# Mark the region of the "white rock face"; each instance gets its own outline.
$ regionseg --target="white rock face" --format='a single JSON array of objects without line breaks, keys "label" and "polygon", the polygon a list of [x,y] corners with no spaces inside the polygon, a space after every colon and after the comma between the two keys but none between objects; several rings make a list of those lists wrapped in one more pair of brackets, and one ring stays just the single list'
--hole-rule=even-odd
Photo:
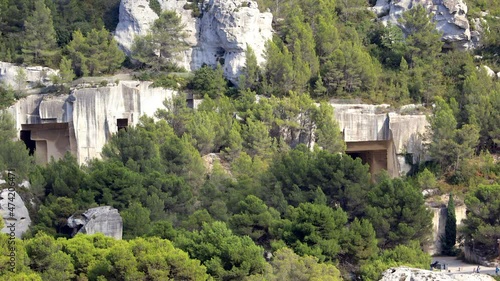
[{"label": "white rock face", "polygon": [[5,62],[0,62],[0,82],[17,89],[18,86],[15,81],[18,74],[19,69],[23,69],[26,75],[25,88],[31,88],[39,84],[46,86],[52,85],[50,78],[53,75],[58,75],[59,70],[54,70],[50,68],[46,67],[38,66],[27,66],[29,67],[18,66],[14,64]]},{"label": "white rock face", "polygon": [[153,116],[158,108],[163,108],[163,100],[172,98],[174,91],[161,88],[150,88],[151,82],[121,81],[117,86],[96,88],[88,88],[76,90],[70,95],[63,95],[54,97],[41,95],[32,95],[18,101],[8,109],[14,118],[18,132],[22,130],[31,130],[31,139],[36,141],[35,156],[40,163],[47,163],[52,155],[55,159],[61,158],[68,150],[76,155],[78,162],[82,164],[93,158],[101,158],[100,154],[103,147],[112,134],[117,132],[120,120],[125,122],[129,126],[136,125],[139,121],[139,117],[144,115]]},{"label": "white rock face", "polygon": [[101,207],[91,208],[80,216],[72,216],[68,218],[67,225],[75,230],[76,233],[93,234],[98,233],[102,233],[106,236],[112,237],[116,239],[122,239],[123,226],[123,222],[118,210],[108,206],[103,206]]},{"label": "white rock face", "polygon": [[379,281],[451,281],[455,280],[466,281],[494,281],[495,279],[489,275],[481,274],[447,274],[443,272],[436,272],[427,270],[411,268],[407,267],[399,267],[395,268],[392,268],[385,271],[381,280]]},{"label": "white rock face", "polygon": [[491,77],[495,77],[498,75],[488,66],[484,65],[482,66],[486,72],[487,75]]},{"label": "white rock face", "polygon": [[[9,192],[7,188],[0,191],[0,216],[3,218],[5,225],[1,232],[9,234],[14,233],[16,238],[21,238],[22,234],[27,231],[31,222],[30,216],[28,211],[22,199],[16,191]],[[8,208],[14,208],[13,210]]]},{"label": "white rock face", "polygon": [[[272,38],[272,13],[260,13],[256,1],[230,0],[213,0],[205,1],[202,6],[202,18],[192,18],[191,11],[183,8],[188,2],[184,0],[173,1],[169,0],[159,0],[163,10],[174,10],[180,15],[185,26],[185,31],[188,35],[187,42],[192,48],[180,54],[178,64],[188,70],[194,70],[199,68],[204,64],[215,66],[218,62],[222,64],[226,77],[236,84],[242,68],[245,62],[245,51],[248,45],[254,50],[259,64],[264,62],[265,43]],[[115,37],[122,48],[129,53],[135,35],[143,35],[148,31],[151,25],[158,16],[149,7],[148,0],[122,0],[120,6],[120,20],[115,33]]]},{"label": "white rock face", "polygon": [[371,8],[379,17],[384,23],[390,22],[394,24],[398,24],[398,20],[402,15],[406,11],[417,5],[422,5],[427,9],[429,13],[433,14],[433,19],[436,23],[437,30],[443,33],[442,39],[448,47],[454,47],[460,49],[469,49],[475,46],[471,40],[471,34],[469,22],[466,17],[468,10],[467,6],[463,0],[401,0],[397,1],[385,0],[377,0],[376,5]]}]

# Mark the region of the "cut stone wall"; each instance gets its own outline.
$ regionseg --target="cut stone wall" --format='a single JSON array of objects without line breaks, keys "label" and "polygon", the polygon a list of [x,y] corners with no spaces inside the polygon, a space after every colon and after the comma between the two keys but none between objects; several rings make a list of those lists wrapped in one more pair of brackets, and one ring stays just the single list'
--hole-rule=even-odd
[{"label": "cut stone wall", "polygon": [[93,158],[99,158],[103,147],[112,135],[118,131],[117,119],[127,119],[127,125],[136,125],[139,121],[139,117],[144,115],[153,116],[157,109],[163,108],[163,100],[172,98],[174,91],[161,88],[150,88],[151,82],[121,81],[117,86],[96,88],[88,88],[75,90],[70,94],[56,97],[40,95],[32,95],[20,100],[8,109],[15,118],[17,131],[30,130],[32,139],[36,142],[37,147],[35,153],[37,160],[41,163],[46,163],[52,157],[59,159],[68,151],[76,155],[78,162],[82,164]]},{"label": "cut stone wall", "polygon": [[[179,54],[176,63],[187,70],[196,70],[205,64],[215,66],[218,62],[222,64],[225,76],[233,83],[237,84],[241,70],[245,63],[246,57],[245,52],[248,45],[254,50],[258,63],[262,64],[265,60],[264,55],[266,42],[272,39],[272,13],[261,13],[256,2],[247,0],[205,0],[200,6],[202,17],[192,17],[192,10],[184,9],[185,5],[193,3],[185,0],[170,1],[166,0],[159,0],[162,9],[175,11],[181,18],[184,25],[184,30],[188,36],[186,41],[191,48]],[[149,31],[152,24],[159,16],[149,7],[149,0],[122,0],[120,4],[119,24],[116,29],[115,38],[128,55],[136,35],[144,35]]]}]

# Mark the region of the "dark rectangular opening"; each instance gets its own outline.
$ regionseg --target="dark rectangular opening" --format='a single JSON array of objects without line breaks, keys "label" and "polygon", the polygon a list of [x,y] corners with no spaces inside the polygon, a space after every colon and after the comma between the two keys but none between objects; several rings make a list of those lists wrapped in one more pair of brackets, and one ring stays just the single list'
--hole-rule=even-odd
[{"label": "dark rectangular opening", "polygon": [[21,130],[20,133],[20,139],[24,142],[26,146],[29,151],[29,156],[33,155],[36,148],[36,142],[31,139],[31,131],[29,130]]},{"label": "dark rectangular opening", "polygon": [[126,118],[120,118],[122,119],[117,119],[117,127],[118,131],[122,129],[123,129],[127,130],[126,129],[128,126],[128,119]]}]

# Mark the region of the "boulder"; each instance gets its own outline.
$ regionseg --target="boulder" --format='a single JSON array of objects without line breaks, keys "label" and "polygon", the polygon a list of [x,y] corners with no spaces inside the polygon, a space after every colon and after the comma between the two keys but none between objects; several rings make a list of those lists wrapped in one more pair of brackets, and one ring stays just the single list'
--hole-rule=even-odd
[{"label": "boulder", "polygon": [[380,281],[446,281],[458,280],[463,281],[494,281],[495,279],[489,275],[481,274],[448,274],[444,272],[436,272],[427,270],[411,268],[407,267],[398,267],[396,268],[391,268],[385,271]]},{"label": "boulder", "polygon": [[122,239],[123,223],[122,219],[117,209],[115,209],[109,206],[104,206],[100,207],[92,208],[80,215],[74,215],[67,219],[67,226],[73,229],[73,235],[80,233],[89,234],[102,233],[106,236],[112,237],[116,239]]},{"label": "boulder", "polygon": [[[1,231],[1,232],[9,234],[14,233],[16,238],[21,238],[22,234],[26,232],[31,224],[31,220],[27,209],[22,199],[16,191],[11,192],[6,189],[2,189],[0,195],[0,214],[4,220],[5,226]],[[13,210],[9,208],[14,208]],[[14,225],[12,228],[12,224]]]},{"label": "boulder", "polygon": [[472,49],[474,45],[471,40],[471,34],[469,22],[466,16],[468,10],[467,6],[463,0],[402,0],[398,1],[384,0],[378,0],[375,5],[371,10],[376,13],[380,20],[384,23],[390,22],[399,25],[398,20],[402,15],[406,11],[417,5],[423,5],[429,13],[433,15],[433,19],[436,23],[436,27],[438,31],[443,33],[442,39],[445,43],[445,47],[461,49]]},{"label": "boulder", "polygon": [[[258,63],[264,63],[265,43],[272,38],[272,14],[268,12],[261,14],[255,1],[231,0],[225,1],[207,0],[200,6],[202,12],[201,17],[193,17],[192,11],[184,8],[187,4],[192,3],[185,0],[171,1],[159,0],[163,10],[174,10],[181,16],[182,22],[185,26],[184,30],[188,35],[187,42],[191,48],[179,54],[178,65],[188,70],[196,70],[205,64],[215,66],[220,62],[227,78],[236,84],[245,62],[245,52],[248,45],[255,51]],[[121,47],[129,54],[135,35],[145,35],[152,24],[158,17],[154,11],[150,8],[147,0],[121,0],[120,7],[119,23],[115,33],[115,37]]]}]

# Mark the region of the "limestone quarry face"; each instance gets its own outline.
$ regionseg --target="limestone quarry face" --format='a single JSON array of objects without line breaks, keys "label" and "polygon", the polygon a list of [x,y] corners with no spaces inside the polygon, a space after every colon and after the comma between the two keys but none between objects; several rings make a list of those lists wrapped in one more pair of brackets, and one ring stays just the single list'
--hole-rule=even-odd
[{"label": "limestone quarry face", "polygon": [[[427,131],[429,124],[425,115],[421,114],[407,114],[403,115],[390,110],[387,104],[379,105],[357,104],[344,104],[332,103],[331,105],[334,109],[334,114],[347,145],[347,153],[357,156],[361,156],[363,162],[369,163],[372,175],[381,169],[387,170],[391,176],[395,177],[405,175],[411,168],[415,164],[426,159],[423,143],[423,137]],[[411,159],[410,163],[407,159]]]},{"label": "limestone quarry face", "polygon": [[395,268],[392,268],[385,271],[381,280],[379,281],[454,281],[452,280],[459,281],[494,281],[495,279],[489,275],[481,274],[447,274],[443,272],[436,272],[427,270],[411,268],[407,267],[399,267]]},{"label": "limestone quarry face", "polygon": [[58,96],[40,95],[31,95],[18,101],[7,110],[13,115],[17,130],[22,138],[22,132],[28,133],[31,140],[35,142],[36,147],[34,151],[35,157],[38,163],[47,163],[52,156],[57,160],[63,156],[66,152],[70,152],[77,157],[78,162],[82,164],[93,158],[100,158],[102,149],[111,136],[121,128],[138,124],[140,117],[144,115],[153,116],[157,109],[163,108],[163,101],[170,98],[176,93],[172,90],[150,87],[151,82],[121,81],[118,85],[110,87],[75,89],[71,94]]},{"label": "limestone quarry face", "polygon": [[[205,0],[201,6],[202,14],[200,18],[192,16],[192,11],[184,8],[186,4],[192,3],[185,0],[174,1],[170,0],[159,0],[162,9],[176,11],[185,26],[184,30],[188,36],[186,41],[191,48],[179,55],[178,65],[188,70],[196,70],[205,64],[215,66],[219,63],[223,66],[224,72],[228,79],[237,84],[241,70],[245,63],[245,52],[248,45],[255,51],[258,63],[264,63],[265,42],[272,39],[272,13],[260,13],[256,1],[230,0]],[[115,37],[121,47],[129,54],[135,36],[146,34],[152,24],[158,17],[154,11],[150,9],[148,0],[121,0],[119,22],[115,33]]]},{"label": "limestone quarry face", "polygon": [[461,49],[472,49],[477,43],[473,43],[471,39],[471,32],[469,22],[466,16],[468,11],[468,7],[463,0],[401,0],[397,1],[385,0],[377,0],[376,5],[371,8],[377,15],[381,21],[385,23],[390,22],[393,24],[398,24],[398,20],[402,15],[406,11],[417,5],[421,5],[425,7],[429,13],[433,15],[432,17],[436,24],[437,31],[442,32],[442,39],[445,43],[445,47]]},{"label": "limestone quarry face", "polygon": [[67,221],[67,225],[74,230],[74,236],[78,233],[91,234],[102,233],[106,236],[115,238],[116,239],[122,239],[123,226],[123,222],[118,210],[108,206],[103,206],[101,207],[91,208],[81,215],[77,216],[71,216]]},{"label": "limestone quarry face", "polygon": [[[1,231],[1,232],[9,234],[13,231],[16,238],[21,238],[22,234],[26,232],[31,224],[31,220],[27,209],[23,201],[19,195],[16,191],[8,191],[8,189],[3,189],[0,193],[0,215],[4,219],[5,227]],[[16,226],[12,230],[8,227],[13,224]],[[15,209],[12,211],[8,209],[13,207]]]}]

